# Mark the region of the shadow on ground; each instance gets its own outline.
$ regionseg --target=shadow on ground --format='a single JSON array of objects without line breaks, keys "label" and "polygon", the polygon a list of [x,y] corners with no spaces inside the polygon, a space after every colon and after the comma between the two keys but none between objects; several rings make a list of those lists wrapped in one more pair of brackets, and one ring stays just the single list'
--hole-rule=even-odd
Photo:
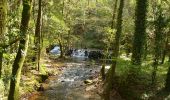
[{"label": "shadow on ground", "polygon": [[150,100],[170,100],[170,92],[167,92],[164,88],[160,90],[155,94],[148,99]]}]

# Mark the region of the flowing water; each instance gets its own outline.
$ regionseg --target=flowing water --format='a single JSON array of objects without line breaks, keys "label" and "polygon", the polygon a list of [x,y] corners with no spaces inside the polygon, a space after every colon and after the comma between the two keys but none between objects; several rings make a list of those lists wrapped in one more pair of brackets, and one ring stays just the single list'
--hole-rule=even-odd
[{"label": "flowing water", "polygon": [[76,62],[74,61],[69,63],[65,63],[65,66],[67,67],[64,67],[61,74],[57,76],[56,76],[54,80],[50,80],[49,84],[49,88],[42,92],[33,99],[28,99],[31,100],[101,100],[101,97],[95,93],[96,94],[88,94],[86,90],[86,85],[84,82],[84,81],[93,77],[94,77],[95,74],[99,73],[100,69],[99,65],[95,64],[90,64],[85,61],[79,60],[81,61]]},{"label": "flowing water", "polygon": [[[97,76],[100,71],[100,67],[101,68],[98,64],[91,63],[88,61],[86,60],[88,59],[85,55],[85,50],[76,50],[78,51],[73,51],[72,58],[73,60],[70,62],[65,63],[65,66],[62,71],[60,75],[55,76],[53,80],[49,80],[48,85],[48,89],[45,89],[45,91],[40,92],[39,95],[36,95],[30,98],[29,100],[101,100],[101,98],[97,93],[93,92],[88,92],[89,88],[87,90],[87,86],[84,82],[88,79],[91,79],[95,77],[95,75]],[[91,87],[92,90],[95,87]]]}]

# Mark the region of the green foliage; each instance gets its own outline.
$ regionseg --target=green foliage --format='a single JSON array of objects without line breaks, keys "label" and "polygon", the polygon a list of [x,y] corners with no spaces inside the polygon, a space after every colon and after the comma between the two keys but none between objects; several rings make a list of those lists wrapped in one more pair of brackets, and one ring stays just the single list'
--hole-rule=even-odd
[{"label": "green foliage", "polygon": [[135,65],[131,65],[131,62],[123,59],[119,59],[116,71],[118,78],[116,83],[118,84],[116,85],[118,88],[117,90],[120,92],[122,97],[128,100],[141,99],[147,99],[149,98],[159,90],[163,88],[165,83],[167,70],[169,65],[169,63],[165,63],[165,64],[159,66],[157,72],[157,82],[155,86],[152,85],[151,82],[152,84],[151,78],[153,69],[152,64],[151,62],[147,61],[142,63],[142,66],[138,67],[140,66]]},{"label": "green foliage", "polygon": [[103,30],[106,32],[104,32],[102,41],[103,41],[106,46],[107,44],[107,47],[111,47],[111,45],[114,41],[115,35],[116,30],[114,28],[114,30],[109,27],[107,27]]},{"label": "green foliage", "polygon": [[[129,100],[135,100],[143,98],[147,98],[151,95],[149,90],[146,88],[149,87],[150,89],[151,78],[153,69],[152,65],[154,56],[154,53],[159,55],[161,59],[162,52],[165,48],[165,39],[169,40],[170,24],[170,2],[167,0],[159,0],[157,1],[149,0],[130,0],[125,0],[125,8],[123,11],[122,19],[124,20],[118,19],[122,17],[120,16],[114,18],[124,22],[122,22],[123,29],[122,30],[122,35],[117,37],[120,37],[120,52],[122,53],[126,52],[129,58],[132,51],[132,45],[133,45],[136,57],[132,56],[132,62],[135,62],[135,65],[131,65],[131,62],[128,60],[120,58],[111,60],[118,61],[118,66],[116,69],[116,75],[119,77],[117,81],[115,81],[119,83],[118,88],[120,88],[120,93],[122,93],[124,97],[133,97]],[[110,28],[113,19],[112,18],[115,1],[111,0],[46,0],[42,2],[42,30],[43,44],[42,57],[44,57],[45,52],[45,48],[53,44],[57,44],[61,43],[65,51],[71,48],[82,48],[86,47],[91,49],[95,48],[105,50],[104,53],[107,55],[115,46],[115,36],[121,32]],[[7,31],[4,40],[5,45],[21,36],[20,31],[21,14],[22,8],[20,0],[8,0],[7,23]],[[0,81],[0,87],[2,83],[2,87],[0,89],[4,91],[5,87],[5,95],[9,89],[9,81],[12,77],[13,81],[16,78],[11,76],[12,65],[17,52],[18,46],[18,41],[14,45],[10,45],[9,48],[4,49],[0,47],[0,51],[5,51],[3,59],[3,77],[2,75],[3,82]],[[30,26],[28,27],[28,31],[31,36],[29,44],[29,48],[23,71],[24,72],[28,70],[27,76],[33,76],[29,72],[29,70],[34,70],[35,66],[32,57],[36,54],[33,52],[34,44],[34,38],[35,24],[37,15],[38,5],[38,0],[34,0],[35,3],[33,8],[33,12],[31,12]],[[157,73],[156,77],[157,81],[156,88],[158,90],[163,87],[164,87],[165,79],[169,64],[166,63],[162,65],[158,65]],[[22,82],[21,85],[23,87],[23,91],[33,91],[34,88],[29,84]],[[44,64],[41,65],[40,73],[43,75],[47,75],[47,70]],[[24,0],[23,2],[26,6],[30,6],[28,0]],[[34,83],[38,84],[35,77],[31,78]],[[144,52],[147,55],[144,60],[142,57]],[[95,60],[90,63],[95,65]],[[118,23],[117,28],[121,29]],[[24,16],[28,13],[23,13]],[[147,33],[145,35],[145,28]],[[154,50],[157,48],[158,52]],[[30,7],[26,7],[27,10]],[[116,9],[116,15],[118,14]],[[135,33],[133,37],[132,33]],[[146,10],[148,11],[146,15]],[[132,43],[133,38],[134,42]],[[167,58],[164,59],[167,61]]]},{"label": "green foliage", "polygon": [[40,68],[42,68],[40,70],[40,74],[44,75],[48,75],[47,74],[46,70],[47,72],[46,66],[42,64]]},{"label": "green foliage", "polygon": [[9,84],[11,77],[12,66],[14,59],[14,58],[16,54],[15,53],[11,54],[7,53],[4,53],[3,56],[4,57],[3,60],[3,66],[2,73],[3,73],[2,77],[4,84],[5,91],[3,92],[6,94],[8,94],[9,90],[8,92],[9,88]]},{"label": "green foliage", "polygon": [[5,92],[5,87],[3,82],[0,78],[0,98],[3,98],[5,93],[4,90]]}]

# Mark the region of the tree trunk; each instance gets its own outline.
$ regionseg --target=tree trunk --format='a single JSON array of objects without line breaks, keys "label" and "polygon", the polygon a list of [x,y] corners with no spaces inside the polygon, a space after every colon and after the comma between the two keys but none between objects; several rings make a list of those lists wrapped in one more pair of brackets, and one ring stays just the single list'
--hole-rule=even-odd
[{"label": "tree trunk", "polygon": [[114,28],[116,22],[114,21],[116,21],[115,18],[117,10],[117,4],[118,6],[117,2],[118,4],[118,0],[116,0],[114,6],[114,8],[112,18],[111,29],[115,29]]},{"label": "tree trunk", "polygon": [[118,10],[117,22],[116,29],[117,29],[115,38],[115,42],[114,55],[114,59],[112,63],[112,65],[108,73],[108,75],[106,81],[106,87],[104,91],[105,96],[104,98],[105,100],[109,100],[110,98],[109,99],[110,95],[110,91],[113,89],[114,81],[115,73],[115,69],[117,64],[117,60],[119,53],[120,39],[122,31],[122,22],[123,12],[124,4],[124,0],[120,0],[119,11]]},{"label": "tree trunk", "polygon": [[162,11],[160,7],[157,7],[157,8],[159,11],[154,14],[158,14],[158,16],[155,21],[155,59],[154,57],[155,62],[154,60],[155,64],[159,64],[159,61],[161,57],[162,53],[162,47],[163,43],[162,45],[163,34],[162,36],[163,32],[162,22],[163,24],[162,20],[163,22]]},{"label": "tree trunk", "polygon": [[146,21],[147,5],[147,0],[137,0],[136,13],[135,11],[136,15],[135,26],[135,30],[133,44],[132,58],[131,59],[133,65],[141,65],[142,56],[143,52],[143,48],[145,39],[146,27]]},{"label": "tree trunk", "polygon": [[61,40],[59,40],[60,52],[60,58],[63,58],[64,57],[63,46],[61,42]]},{"label": "tree trunk", "polygon": [[[111,27],[112,31],[115,27],[116,22],[115,18],[117,10],[118,0],[116,0],[114,6],[113,13],[112,14]],[[105,56],[104,57],[104,62],[101,69],[101,75],[103,80],[105,80],[106,76],[105,74],[105,70],[106,60],[108,56],[108,51],[109,47],[108,46],[106,52],[107,52]]]},{"label": "tree trunk", "polygon": [[[165,45],[166,43],[164,44],[163,39],[164,41],[163,36],[164,38],[163,34],[163,30],[164,26],[163,27],[164,19],[162,15],[162,10],[161,6],[156,4],[156,8],[158,9],[155,13],[156,18],[155,21],[155,46],[154,51],[155,49],[154,56],[155,56],[154,59],[153,69],[152,80],[152,84],[155,84],[156,82],[157,68],[160,63],[161,58],[162,56],[162,63],[164,59],[163,54],[163,48],[164,48],[163,44]],[[166,39],[166,36],[165,37]]]},{"label": "tree trunk", "polygon": [[167,49],[168,46],[168,37],[166,35],[166,40],[163,52],[161,64],[164,64],[165,59],[167,52],[168,47]]},{"label": "tree trunk", "polygon": [[44,12],[43,14],[43,8],[40,10],[42,10],[42,14],[40,15],[42,15],[41,20],[41,32],[40,30],[41,38],[41,49],[42,51],[44,40],[43,41],[44,36],[43,32],[44,24],[44,20],[43,16]]},{"label": "tree trunk", "polygon": [[107,49],[105,54],[104,52],[103,62],[101,70],[102,81],[103,80],[104,82],[105,78],[105,71],[106,61],[108,53],[108,48],[106,46]]},{"label": "tree trunk", "polygon": [[35,24],[36,22],[36,16],[35,18],[36,12],[36,1],[38,0],[33,0],[33,4],[32,11],[32,15],[34,19],[33,18],[34,22]]},{"label": "tree trunk", "polygon": [[3,58],[3,51],[1,51],[0,54],[0,80],[1,78],[2,74],[2,70],[3,64],[2,66]]},{"label": "tree trunk", "polygon": [[35,41],[35,46],[36,60],[35,60],[37,64],[37,69],[39,72],[40,66],[40,59],[41,55],[40,57],[41,53],[41,10],[42,12],[41,8],[42,10],[41,4],[42,0],[39,0],[39,6],[37,20],[35,32],[35,38],[34,43]]},{"label": "tree trunk", "polygon": [[105,78],[105,61],[103,65],[102,64],[101,73],[102,79],[104,82]]},{"label": "tree trunk", "polygon": [[[7,13],[7,4],[6,0],[1,0],[0,3],[0,44],[5,44],[5,40],[6,42],[5,37],[6,25],[6,21],[7,15],[6,17]],[[2,67],[3,62],[2,64],[3,60],[3,56],[4,48],[2,47],[0,47],[0,79],[2,75],[2,69],[3,65]]]},{"label": "tree trunk", "polygon": [[170,92],[170,66],[167,73],[167,76],[165,85],[165,89],[169,92]]},{"label": "tree trunk", "polygon": [[65,0],[63,0],[62,9],[62,14],[64,17],[64,12],[65,4]]},{"label": "tree trunk", "polygon": [[21,72],[25,58],[27,53],[29,38],[29,34],[27,32],[30,18],[31,10],[31,6],[32,0],[23,0],[23,6],[22,17],[20,29],[20,34],[22,38],[20,41],[18,51],[15,59],[14,62],[12,70],[12,76],[10,85],[10,89],[8,97],[8,100],[19,100],[19,90],[20,78]]}]

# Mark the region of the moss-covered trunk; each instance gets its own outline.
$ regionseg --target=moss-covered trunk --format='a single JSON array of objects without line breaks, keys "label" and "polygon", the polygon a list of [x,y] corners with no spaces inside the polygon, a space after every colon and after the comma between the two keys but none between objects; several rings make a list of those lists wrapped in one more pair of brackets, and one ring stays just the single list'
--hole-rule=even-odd
[{"label": "moss-covered trunk", "polygon": [[105,96],[104,97],[105,100],[109,100],[110,98],[110,92],[113,88],[114,82],[115,73],[115,69],[117,64],[117,59],[119,54],[120,40],[121,35],[122,31],[122,22],[123,12],[124,4],[124,0],[120,0],[119,10],[118,13],[117,17],[117,21],[116,30],[117,28],[115,39],[115,44],[114,53],[114,57],[111,68],[110,69],[108,73],[108,75],[106,81],[106,87],[104,91]]},{"label": "moss-covered trunk", "polygon": [[10,89],[8,97],[8,100],[19,100],[19,86],[20,82],[21,70],[23,66],[24,61],[27,53],[29,38],[29,34],[27,33],[30,17],[31,10],[31,6],[32,0],[23,0],[23,6],[22,17],[20,29],[20,36],[22,37],[20,41],[18,51],[15,59],[14,62],[12,70],[12,76],[10,85]]},{"label": "moss-covered trunk", "polygon": [[132,64],[137,65],[141,65],[141,62],[143,53],[143,49],[145,41],[146,26],[146,22],[147,6],[147,0],[137,0],[136,5],[137,3],[136,7],[135,16],[136,16],[135,23],[135,30],[134,35],[133,46],[132,57],[131,61],[132,59]]},{"label": "moss-covered trunk", "polygon": [[42,8],[41,4],[42,0],[39,0],[39,6],[37,20],[35,32],[35,41],[34,39],[35,43],[35,49],[36,47],[35,51],[36,55],[35,53],[36,56],[37,70],[41,69],[40,68],[40,59],[41,55],[40,57],[41,53],[41,8]]},{"label": "moss-covered trunk", "polygon": [[[4,45],[6,40],[5,39],[6,24],[7,15],[6,17],[7,13],[7,1],[5,0],[1,0],[0,3],[0,44]],[[3,56],[4,48],[2,47],[0,47],[0,79],[2,75],[2,66],[3,68],[2,64],[3,60]]]},{"label": "moss-covered trunk", "polygon": [[116,24],[115,25],[116,21],[115,19],[117,10],[118,0],[115,0],[114,9],[112,14],[112,18],[111,29],[115,29],[114,28]]}]

